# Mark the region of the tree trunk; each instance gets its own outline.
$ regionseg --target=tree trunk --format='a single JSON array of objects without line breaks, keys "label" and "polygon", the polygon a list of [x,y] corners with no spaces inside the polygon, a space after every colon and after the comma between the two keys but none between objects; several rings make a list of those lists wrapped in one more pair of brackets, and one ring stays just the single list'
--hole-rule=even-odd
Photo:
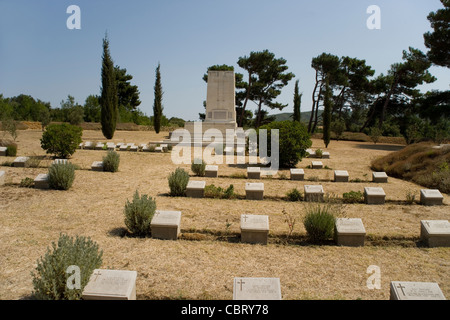
[{"label": "tree trunk", "polygon": [[309,122],[308,127],[308,133],[311,133],[311,129],[312,123],[314,116],[315,105],[316,103],[315,96],[319,81],[318,80],[318,72],[316,69],[316,81],[314,89],[312,95],[312,100],[313,100],[311,113]]},{"label": "tree trunk", "polygon": [[323,84],[320,85],[320,86],[318,98],[316,102],[315,115],[315,117],[313,125],[311,132],[312,133],[314,133],[315,130],[318,122],[318,113],[320,101],[320,98],[322,94],[323,88]]},{"label": "tree trunk", "polygon": [[260,125],[261,121],[261,114],[262,100],[260,100],[258,105],[258,109],[256,121],[256,129],[258,129]]},{"label": "tree trunk", "polygon": [[241,117],[238,125],[240,126],[238,127],[243,127],[243,125],[245,113],[246,106],[250,96],[250,89],[252,84],[252,80],[251,79],[252,74],[249,70],[249,79],[247,91],[246,96],[241,112]]}]

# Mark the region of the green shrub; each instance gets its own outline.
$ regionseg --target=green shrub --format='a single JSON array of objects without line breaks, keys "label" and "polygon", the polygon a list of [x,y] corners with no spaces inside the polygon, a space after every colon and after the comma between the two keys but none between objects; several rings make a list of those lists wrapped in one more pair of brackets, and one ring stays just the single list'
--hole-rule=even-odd
[{"label": "green shrub", "polygon": [[363,202],[364,197],[362,192],[360,191],[351,191],[343,194],[343,199],[344,203],[359,203]]},{"label": "green shrub", "polygon": [[[278,129],[279,131],[279,164],[280,168],[294,168],[301,159],[307,156],[306,149],[310,148],[312,144],[310,137],[304,124],[300,123],[301,122],[286,120],[288,121],[275,121],[261,127],[258,131],[258,138],[259,136],[259,130],[266,129],[267,131],[267,148],[269,156],[271,155],[271,130]],[[260,140],[257,145],[260,145]]]},{"label": "green shrub", "polygon": [[23,179],[22,179],[19,186],[23,188],[33,188],[34,186],[34,180],[28,177],[27,177]]},{"label": "green shrub", "polygon": [[174,172],[169,175],[168,180],[170,191],[170,195],[175,196],[184,196],[185,194],[186,188],[189,181],[189,175],[185,170],[181,168],[177,168]]},{"label": "green shrub", "polygon": [[315,152],[315,156],[319,158],[322,158],[323,154],[323,150],[319,149],[316,149]]},{"label": "green shrub", "polygon": [[125,224],[132,234],[139,236],[145,236],[150,235],[151,231],[150,226],[152,219],[156,210],[156,204],[155,200],[150,197],[146,195],[139,196],[137,189],[131,202],[127,201],[125,205],[124,211],[125,219]]},{"label": "green shrub", "polygon": [[63,163],[53,164],[49,167],[48,176],[49,188],[57,190],[68,190],[72,185],[75,178],[75,168],[72,163]]},{"label": "green shrub", "polygon": [[234,187],[234,185],[230,185],[227,189],[224,189],[220,187],[216,187],[216,186],[212,184],[213,185],[208,185],[205,187],[205,191],[204,195],[206,198],[227,199],[235,198]]},{"label": "green shrub", "polygon": [[110,150],[112,151],[108,151],[106,156],[104,157],[103,158],[103,171],[110,172],[117,172],[119,167],[120,159],[120,155],[115,151]]},{"label": "green shrub", "polygon": [[287,200],[292,202],[301,201],[302,199],[302,195],[300,191],[298,189],[294,188],[292,189],[286,193]]},{"label": "green shrub", "polygon": [[[32,280],[34,289],[33,294],[37,299],[46,300],[80,300],[84,288],[87,284],[93,271],[101,266],[103,251],[99,249],[98,245],[89,238],[77,235],[75,239],[66,235],[60,235],[57,244],[52,243],[52,249],[48,248],[46,254],[37,261],[37,266],[34,272],[32,272]],[[67,285],[68,279],[72,274],[67,272],[69,266],[76,266],[80,268],[80,288],[71,288]]]},{"label": "green shrub", "polygon": [[330,209],[329,205],[322,205],[318,204],[308,207],[306,215],[303,222],[309,239],[313,242],[318,242],[327,240],[333,237],[335,224],[335,218]]},{"label": "green shrub", "polygon": [[203,159],[194,159],[194,160],[191,165],[191,169],[194,173],[197,176],[201,176],[202,178],[205,174],[205,172],[206,164]]},{"label": "green shrub", "polygon": [[53,154],[60,158],[66,159],[71,156],[75,152],[79,145],[82,141],[82,128],[65,123],[61,124],[52,124],[46,127],[41,139],[41,147],[49,154]]},{"label": "green shrub", "polygon": [[406,195],[406,204],[411,205],[414,203],[415,199],[415,195],[414,191],[410,190],[407,190]]},{"label": "green shrub", "polygon": [[6,155],[6,156],[15,157],[17,154],[17,145],[15,144],[11,144],[7,146]]},{"label": "green shrub", "polygon": [[382,131],[377,127],[371,127],[369,130],[369,135],[370,139],[374,142],[375,145],[378,141],[379,143],[380,138],[382,135]]}]

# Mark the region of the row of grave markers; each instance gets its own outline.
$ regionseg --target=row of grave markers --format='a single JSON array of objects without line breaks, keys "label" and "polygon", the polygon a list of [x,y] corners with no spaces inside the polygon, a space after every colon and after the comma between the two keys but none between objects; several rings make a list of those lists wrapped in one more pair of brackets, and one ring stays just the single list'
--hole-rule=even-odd
[{"label": "row of grave markers", "polygon": [[[90,278],[82,293],[83,300],[136,300],[136,289],[137,271],[119,270],[95,269]],[[233,300],[282,300],[281,287],[280,278],[248,277],[235,277],[233,280]],[[390,300],[446,300],[438,283],[430,282],[390,281]]]},{"label": "row of grave markers", "polygon": [[[88,141],[79,144],[79,149],[94,150],[105,150],[116,151],[114,150],[136,152],[140,151],[145,152],[150,152],[151,150],[150,145],[146,144],[135,145],[134,143],[122,143],[105,142],[107,143],[99,142],[94,145],[94,143],[90,141]],[[158,146],[154,145],[154,152],[164,152],[168,151],[168,144],[161,144]]]},{"label": "row of grave markers", "polygon": [[[382,187],[364,187],[364,202],[369,205],[380,205],[385,204],[386,193]],[[438,189],[420,189],[420,203],[424,205],[443,205],[443,200],[444,198]],[[304,200],[308,202],[324,202],[324,190],[322,185],[304,185]],[[264,200],[264,183],[248,182],[245,184],[246,200]],[[206,185],[206,181],[189,180],[186,189],[186,196],[194,198],[203,198]]]}]

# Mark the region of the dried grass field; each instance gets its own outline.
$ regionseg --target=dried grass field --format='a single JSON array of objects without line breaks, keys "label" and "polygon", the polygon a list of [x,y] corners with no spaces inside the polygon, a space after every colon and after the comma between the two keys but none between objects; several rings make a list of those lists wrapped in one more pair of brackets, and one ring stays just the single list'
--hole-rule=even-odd
[{"label": "dried grass field", "polygon": [[[414,192],[418,200],[421,186],[390,177],[387,184],[375,184],[371,182],[370,161],[402,147],[398,145],[361,142],[332,141],[328,148],[332,158],[322,160],[330,169],[308,169],[312,159],[304,159],[296,167],[305,169],[305,178],[316,177],[319,181],[294,181],[279,179],[280,175],[289,177],[289,170],[280,171],[278,176],[263,178],[266,200],[260,201],[169,197],[168,176],[178,166],[172,163],[170,153],[142,153],[120,152],[121,160],[118,173],[94,172],[89,169],[93,161],[101,161],[106,151],[78,150],[70,161],[79,166],[72,188],[67,191],[39,190],[19,187],[20,181],[27,177],[34,179],[39,173],[45,173],[52,160],[49,156],[42,160],[37,168],[18,168],[0,166],[7,174],[7,185],[0,187],[0,299],[27,299],[33,290],[31,273],[35,268],[37,260],[61,233],[88,236],[98,243],[103,252],[103,268],[137,270],[137,299],[232,299],[233,277],[280,277],[282,298],[286,300],[306,299],[389,300],[389,281],[414,281],[437,282],[446,297],[450,299],[450,248],[426,248],[419,243],[420,220],[449,219],[450,195],[444,194],[444,206],[428,207],[417,204],[408,205],[404,203],[407,192]],[[302,191],[305,184],[322,184],[326,193],[342,196],[345,191],[363,191],[365,186],[382,186],[387,194],[385,205],[346,204],[343,216],[361,218],[367,231],[365,247],[338,247],[332,241],[317,246],[308,243],[302,222],[306,204],[302,202],[290,202],[283,200],[286,192],[295,187]],[[157,209],[182,211],[181,236],[177,241],[166,241],[149,238],[137,238],[128,236],[125,228],[123,211],[126,200],[131,199],[136,190],[156,198]],[[270,227],[269,242],[266,246],[240,243],[239,216],[244,213],[269,215]],[[230,178],[234,174],[246,174],[245,166],[221,164],[218,178],[192,178],[226,188],[232,183],[237,193],[243,196],[246,179]],[[18,139],[18,156],[45,156],[40,146],[41,130],[26,130],[20,131]],[[168,132],[116,131],[114,142],[133,142],[137,144],[164,139]],[[370,275],[367,270],[371,265],[379,266],[381,273],[381,289],[369,289],[366,282]],[[359,178],[368,182],[333,183],[333,170],[348,170],[351,179]],[[101,131],[84,130],[83,141],[104,141]],[[286,237],[289,230],[283,210],[296,219],[294,231],[290,238]],[[313,139],[313,148],[325,148],[321,140]],[[0,163],[14,159],[2,156]],[[190,165],[180,165],[191,173]]]}]

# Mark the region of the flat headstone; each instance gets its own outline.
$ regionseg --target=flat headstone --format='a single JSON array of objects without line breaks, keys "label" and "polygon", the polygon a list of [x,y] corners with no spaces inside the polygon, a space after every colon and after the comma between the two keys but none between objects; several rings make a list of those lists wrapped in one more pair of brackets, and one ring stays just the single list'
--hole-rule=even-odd
[{"label": "flat headstone", "polygon": [[388,181],[388,177],[386,173],[384,172],[373,172],[372,174],[373,182],[376,183],[387,183]]},{"label": "flat headstone", "polygon": [[264,183],[246,183],[245,186],[246,195],[246,199],[251,200],[263,200],[264,188]]},{"label": "flat headstone", "polygon": [[364,195],[365,203],[368,204],[384,204],[386,195],[382,187],[365,187],[364,190]]},{"label": "flat headstone", "polygon": [[129,147],[128,145],[124,144],[123,144],[119,147],[119,151],[127,151]]},{"label": "flat headstone", "polygon": [[168,151],[168,144],[161,144],[160,146],[164,152]]},{"label": "flat headstone", "polygon": [[261,168],[259,167],[248,167],[247,170],[247,175],[248,179],[260,179],[261,175]]},{"label": "flat headstone", "polygon": [[78,149],[82,149],[83,147],[83,143],[81,143],[78,145]]},{"label": "flat headstone", "polygon": [[7,147],[0,147],[0,156],[6,156],[7,151]]},{"label": "flat headstone", "polygon": [[37,189],[49,189],[48,174],[38,174],[38,175],[34,180],[34,187]]},{"label": "flat headstone", "polygon": [[156,210],[151,222],[151,234],[153,238],[163,239],[168,240],[176,240],[180,233],[181,211],[166,211]]},{"label": "flat headstone", "polygon": [[18,157],[14,160],[13,165],[13,167],[28,167],[28,162],[30,158],[28,157]]},{"label": "flat headstone", "polygon": [[304,197],[305,201],[312,202],[322,202],[324,198],[324,193],[323,186],[321,185],[305,185],[304,188]]},{"label": "flat headstone", "polygon": [[323,167],[323,163],[320,161],[312,161],[311,164],[311,168],[314,169],[322,169]]},{"label": "flat headstone", "polygon": [[311,149],[307,149],[305,150],[306,152],[308,157],[314,154],[314,151]]},{"label": "flat headstone", "polygon": [[443,203],[443,196],[438,189],[421,189],[420,194],[420,203],[424,205],[442,205]]},{"label": "flat headstone", "polygon": [[4,171],[0,171],[0,186],[3,186],[5,183],[6,172]]},{"label": "flat headstone", "polygon": [[94,146],[92,142],[90,141],[86,141],[84,144],[84,149],[93,149]]},{"label": "flat headstone", "polygon": [[206,165],[205,168],[205,177],[218,177],[218,166],[216,165]]},{"label": "flat headstone", "polygon": [[137,271],[95,269],[82,293],[82,298],[85,300],[136,300],[136,285]]},{"label": "flat headstone", "polygon": [[203,198],[204,196],[204,191],[206,184],[206,182],[204,181],[192,181],[192,180],[188,182],[186,189],[186,196],[188,197],[199,198]]},{"label": "flat headstone", "polygon": [[302,169],[290,169],[290,176],[291,180],[303,181],[304,179],[304,170]]},{"label": "flat headstone", "polygon": [[233,154],[234,152],[234,148],[232,147],[225,147],[224,150],[224,154]]},{"label": "flat headstone", "polygon": [[95,161],[93,162],[91,167],[93,171],[103,171],[103,162],[101,161]]},{"label": "flat headstone", "polygon": [[241,235],[241,241],[246,243],[263,244],[267,244],[269,229],[269,217],[266,215],[258,215],[242,214],[240,223]]},{"label": "flat headstone", "polygon": [[364,246],[364,242],[366,233],[362,220],[359,218],[337,218],[335,225],[335,238],[337,245],[350,246]]},{"label": "flat headstone", "polygon": [[344,170],[335,170],[334,173],[334,181],[337,182],[348,182],[349,180],[349,176],[348,171]]},{"label": "flat headstone", "polygon": [[154,151],[157,152],[163,152],[163,148],[160,146],[157,147],[156,146]]},{"label": "flat headstone", "polygon": [[282,298],[281,293],[280,278],[234,278],[233,289],[233,300],[281,300]]},{"label": "flat headstone", "polygon": [[95,150],[103,150],[104,144],[105,143],[99,142],[95,145]]},{"label": "flat headstone", "polygon": [[51,163],[54,164],[67,164],[68,162],[68,160],[66,159],[56,159]]},{"label": "flat headstone", "polygon": [[330,153],[328,152],[323,152],[322,154],[322,158],[325,159],[330,159]]},{"label": "flat headstone", "polygon": [[133,152],[138,152],[138,148],[139,149],[137,145],[134,145],[130,146],[130,151]]},{"label": "flat headstone", "polygon": [[107,145],[107,150],[111,150],[112,151],[116,149],[116,144],[112,142],[107,142],[106,147]]},{"label": "flat headstone", "polygon": [[421,229],[420,236],[422,241],[426,243],[430,247],[450,247],[450,222],[447,220],[421,220]]},{"label": "flat headstone", "polygon": [[390,286],[390,300],[446,300],[446,299],[437,283],[427,282],[417,282],[395,281],[391,281]]},{"label": "flat headstone", "polygon": [[237,147],[236,150],[236,154],[239,156],[241,156],[245,155],[245,148],[243,147]]}]

